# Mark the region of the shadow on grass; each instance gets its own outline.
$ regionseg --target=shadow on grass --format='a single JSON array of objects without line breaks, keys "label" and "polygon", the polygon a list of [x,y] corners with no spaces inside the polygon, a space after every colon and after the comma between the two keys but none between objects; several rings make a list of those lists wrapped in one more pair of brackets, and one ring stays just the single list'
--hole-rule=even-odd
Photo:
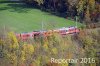
[{"label": "shadow on grass", "polygon": [[[32,9],[38,9],[44,12],[50,13],[47,15],[53,15],[61,17],[63,17],[62,14],[48,10],[49,9],[45,10],[41,10],[39,6],[37,5],[29,5],[25,3],[20,3],[22,2],[18,3],[17,2],[15,3],[16,2],[13,3],[8,1],[6,4],[8,4],[3,6],[4,7],[0,7],[0,11],[5,10],[7,10],[11,12],[24,13],[28,13],[28,11],[30,11]],[[4,4],[3,2],[2,4]]]},{"label": "shadow on grass", "polygon": [[23,3],[16,3],[14,4],[10,4],[6,5],[8,6],[12,9],[8,10],[12,12],[25,13],[29,13],[27,12],[31,9],[29,8],[33,8]]},{"label": "shadow on grass", "polygon": [[[32,9],[38,9],[44,12],[48,13],[48,15],[54,15],[58,17],[61,17],[66,18],[66,13],[60,13],[51,11],[47,9],[48,10],[41,10],[39,6],[37,5],[31,4],[33,5],[29,5],[25,3],[20,2],[20,3],[15,2],[17,3],[13,2],[15,3],[8,2],[10,3],[6,3],[7,5],[2,6],[4,7],[0,7],[0,11],[5,10],[7,10],[11,12],[23,13],[27,13]],[[3,2],[2,4],[4,4]]]},{"label": "shadow on grass", "polygon": [[0,7],[0,11],[9,9],[9,7]]},{"label": "shadow on grass", "polygon": [[0,4],[5,3],[22,3],[24,1],[0,1]]},{"label": "shadow on grass", "polygon": [[30,11],[32,9],[37,9],[37,7],[34,7],[30,5],[28,5],[24,3],[7,3],[7,5],[3,7],[0,7],[0,11],[5,10],[7,10],[11,12],[24,13],[28,13],[28,11]]},{"label": "shadow on grass", "polygon": [[29,5],[25,3],[23,3],[19,1],[18,2],[14,1],[4,1],[0,2],[0,4],[6,4],[4,3],[8,4],[3,6],[4,7],[0,7],[0,11],[5,10],[7,10],[11,12],[23,13],[27,13],[32,9],[38,9],[44,12],[50,13],[47,15],[53,15],[66,18],[66,14],[64,13],[60,13],[52,11],[50,11],[50,9],[45,10],[41,10],[39,6],[37,5],[31,4],[33,5]]}]

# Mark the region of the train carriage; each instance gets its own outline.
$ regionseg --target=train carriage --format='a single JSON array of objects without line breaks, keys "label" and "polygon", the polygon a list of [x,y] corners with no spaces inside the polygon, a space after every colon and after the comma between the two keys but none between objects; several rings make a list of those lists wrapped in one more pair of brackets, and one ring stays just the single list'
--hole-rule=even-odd
[{"label": "train carriage", "polygon": [[64,27],[62,28],[53,30],[43,31],[35,31],[27,33],[16,34],[16,37],[20,40],[26,40],[30,38],[35,38],[33,39],[37,38],[37,39],[42,36],[45,37],[51,36],[55,33],[59,34],[65,36],[63,35],[74,34],[79,33],[80,29],[79,31],[79,28],[73,27]]}]

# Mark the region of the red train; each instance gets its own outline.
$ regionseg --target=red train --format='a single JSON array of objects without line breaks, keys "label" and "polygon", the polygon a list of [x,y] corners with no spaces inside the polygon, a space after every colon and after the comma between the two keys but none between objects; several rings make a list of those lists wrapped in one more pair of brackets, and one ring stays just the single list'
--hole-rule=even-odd
[{"label": "red train", "polygon": [[16,37],[20,40],[26,40],[30,38],[34,38],[38,36],[44,36],[45,37],[53,35],[53,33],[57,33],[61,35],[73,34],[78,33],[79,33],[80,30],[78,28],[74,27],[70,27],[66,28],[64,27],[62,28],[53,30],[43,31],[35,31],[27,33],[19,33],[21,34],[16,33]]}]

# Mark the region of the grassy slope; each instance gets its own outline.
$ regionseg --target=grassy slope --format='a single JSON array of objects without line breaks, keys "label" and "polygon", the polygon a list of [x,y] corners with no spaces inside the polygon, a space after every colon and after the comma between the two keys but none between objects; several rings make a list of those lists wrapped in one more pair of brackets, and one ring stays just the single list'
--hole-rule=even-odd
[{"label": "grassy slope", "polygon": [[[70,20],[67,20],[63,18],[61,18],[57,16],[55,16],[45,12],[40,11],[42,10],[32,8],[25,5],[12,3],[0,3],[0,26],[7,26],[11,28],[12,30],[20,32],[26,32],[36,30],[41,30],[41,22],[43,21],[45,25],[48,25],[52,23],[53,24],[55,24],[55,28],[57,28],[69,26],[74,26],[75,24],[75,22]],[[52,28],[47,26],[46,26],[46,28]],[[79,22],[78,25],[80,25]]]}]

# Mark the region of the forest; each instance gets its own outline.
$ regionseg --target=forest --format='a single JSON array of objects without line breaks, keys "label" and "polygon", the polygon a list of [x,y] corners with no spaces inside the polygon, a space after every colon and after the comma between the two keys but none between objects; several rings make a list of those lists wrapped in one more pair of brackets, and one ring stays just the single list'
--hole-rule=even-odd
[{"label": "forest", "polygon": [[[100,64],[100,29],[98,28],[94,29],[82,29],[79,34],[70,35],[65,35],[63,36],[56,33],[53,33],[53,35],[46,37],[38,36],[34,38],[29,38],[28,40],[24,41],[17,38],[16,37],[14,33],[15,32],[10,31],[6,29],[6,30],[1,29],[0,34],[0,66],[99,66]],[[86,60],[82,63],[81,62],[80,64],[81,60],[79,62],[75,63],[51,63],[51,58],[64,59],[75,59],[86,58],[84,59]],[[89,59],[90,60],[87,60],[85,59]]]},{"label": "forest", "polygon": [[[19,1],[11,0],[10,2],[6,1],[7,0],[3,1],[1,0],[0,5],[0,48],[0,66],[100,66],[100,1],[98,0],[17,0]],[[32,29],[35,27],[36,30],[37,24],[39,27],[41,22],[38,22],[43,20],[41,19],[35,19],[37,18],[41,18],[43,14],[47,14],[46,15],[51,21],[51,19],[53,20],[49,23],[46,24],[48,24],[47,27],[55,27],[53,26],[57,23],[52,22],[55,20],[52,18],[60,19],[57,21],[63,21],[59,23],[61,24],[65,24],[67,27],[67,24],[71,25],[76,22],[76,17],[78,20],[77,22],[79,22],[83,25],[86,25],[81,27],[77,27],[75,28],[79,29],[78,33],[74,32],[74,33],[63,35],[58,34],[60,33],[54,32],[50,33],[50,35],[48,36],[39,35],[35,35],[35,37],[30,37],[26,39],[28,40],[22,40],[16,36],[16,31],[14,31],[14,29],[17,30],[24,31]],[[51,58],[62,59],[79,59],[77,63],[51,63]],[[68,19],[64,21],[67,22],[69,23],[64,23],[63,19]],[[13,28],[11,29],[9,28],[12,27],[17,26],[17,28]],[[3,23],[7,23],[7,26],[5,24],[2,28]],[[54,17],[49,14],[51,14],[58,16],[56,17],[54,15]],[[81,63],[83,57],[83,63]],[[44,30],[41,30],[41,34],[43,31]],[[26,33],[24,32],[19,35]],[[9,27],[8,26],[9,24],[11,26]],[[38,20],[35,22],[33,21]],[[75,22],[70,22],[73,21],[75,21]],[[29,26],[33,26],[34,27],[31,27]],[[5,1],[7,2],[5,3],[4,3]],[[58,18],[59,15],[60,18]],[[59,25],[60,27],[62,26],[60,25]],[[68,32],[67,29],[66,32]],[[48,30],[47,33],[49,30],[48,28]]]},{"label": "forest", "polygon": [[68,17],[72,17],[70,18],[75,19],[76,15],[78,18],[80,23],[81,21],[81,23],[85,22],[85,24],[88,24],[92,22],[93,23],[99,22],[100,14],[100,1],[98,0],[23,0],[24,2],[28,4],[36,7],[41,9],[42,10],[47,11],[53,14],[61,16],[67,18]]}]

